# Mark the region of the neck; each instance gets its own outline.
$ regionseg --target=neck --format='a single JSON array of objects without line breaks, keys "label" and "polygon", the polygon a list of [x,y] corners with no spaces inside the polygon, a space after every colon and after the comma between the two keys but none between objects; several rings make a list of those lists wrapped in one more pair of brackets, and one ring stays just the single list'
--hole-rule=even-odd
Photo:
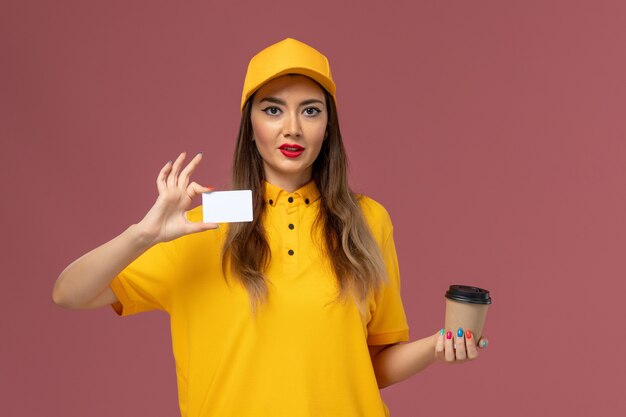
[{"label": "neck", "polygon": [[273,185],[277,186],[290,193],[295,191],[299,189],[306,184],[311,181],[312,177],[312,173],[310,172],[304,173],[297,175],[284,176],[276,175],[266,172],[266,181]]}]

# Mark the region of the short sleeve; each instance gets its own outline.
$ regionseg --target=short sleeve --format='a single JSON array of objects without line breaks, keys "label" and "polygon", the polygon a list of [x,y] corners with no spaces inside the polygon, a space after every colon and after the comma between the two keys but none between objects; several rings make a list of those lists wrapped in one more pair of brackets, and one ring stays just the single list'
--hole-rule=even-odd
[{"label": "short sleeve", "polygon": [[168,310],[171,302],[174,278],[178,273],[178,255],[175,241],[154,245],[129,265],[111,282],[110,286],[120,302],[112,306],[118,315],[124,316],[152,310]]},{"label": "short sleeve", "polygon": [[381,248],[388,276],[388,281],[375,298],[375,302],[371,314],[371,318],[368,324],[368,336],[367,341],[368,345],[385,345],[409,340],[409,330],[400,292],[400,278],[399,269],[392,229],[389,232]]}]

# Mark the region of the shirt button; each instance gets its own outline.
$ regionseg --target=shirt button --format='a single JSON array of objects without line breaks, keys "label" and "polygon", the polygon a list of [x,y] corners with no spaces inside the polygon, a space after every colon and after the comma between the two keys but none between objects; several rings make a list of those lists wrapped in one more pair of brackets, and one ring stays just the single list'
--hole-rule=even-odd
[{"label": "shirt button", "polygon": [[271,198],[269,201],[270,206],[271,205],[273,204],[273,200]]},{"label": "shirt button", "polygon": [[293,201],[293,197],[289,197],[288,200],[289,203],[293,203],[294,199]]},{"label": "shirt button", "polygon": [[307,198],[306,200],[305,198],[305,203],[308,205],[310,202],[311,201]]},{"label": "shirt button", "polygon": [[289,224],[288,226],[290,230],[293,230],[295,226],[293,224]]},{"label": "shirt button", "polygon": [[294,255],[294,251],[293,250],[289,250],[288,253],[291,257],[292,256]]}]

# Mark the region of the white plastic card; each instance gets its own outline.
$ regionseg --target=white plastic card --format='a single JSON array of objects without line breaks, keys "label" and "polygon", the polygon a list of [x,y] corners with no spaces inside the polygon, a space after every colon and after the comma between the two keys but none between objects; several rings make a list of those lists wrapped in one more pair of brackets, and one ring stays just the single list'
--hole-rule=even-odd
[{"label": "white plastic card", "polygon": [[243,222],[249,222],[253,220],[252,198],[252,194],[251,190],[237,190],[233,191],[215,191],[202,194],[203,216],[204,223],[220,223]]}]

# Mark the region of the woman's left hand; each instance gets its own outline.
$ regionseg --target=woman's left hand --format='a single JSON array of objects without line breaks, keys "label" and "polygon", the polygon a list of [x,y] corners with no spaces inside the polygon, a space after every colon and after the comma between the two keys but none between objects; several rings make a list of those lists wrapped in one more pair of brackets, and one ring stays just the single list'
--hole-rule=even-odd
[{"label": "woman's left hand", "polygon": [[449,363],[461,363],[467,361],[476,359],[478,356],[478,348],[482,349],[486,348],[488,344],[488,340],[482,336],[477,344],[473,333],[469,330],[465,331],[461,329],[454,331],[443,329],[437,334],[437,339],[435,352],[436,360]]}]

